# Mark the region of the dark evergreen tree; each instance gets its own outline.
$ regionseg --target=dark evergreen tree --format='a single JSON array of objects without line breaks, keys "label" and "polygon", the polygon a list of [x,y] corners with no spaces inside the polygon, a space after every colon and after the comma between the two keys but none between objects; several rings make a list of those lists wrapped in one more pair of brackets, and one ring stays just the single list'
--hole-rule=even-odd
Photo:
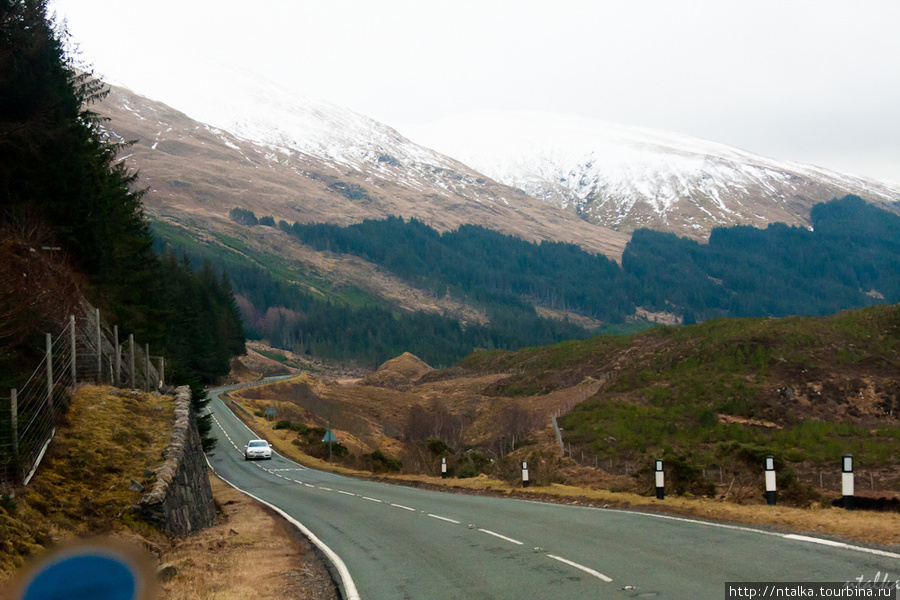
[{"label": "dark evergreen tree", "polygon": [[108,93],[105,87],[88,73],[77,71],[66,57],[61,38],[46,15],[47,0],[0,0],[0,223],[10,226],[20,223],[39,223],[53,231],[55,241],[75,263],[86,280],[89,299],[105,311],[108,319],[143,342],[166,349],[175,373],[187,383],[205,382],[228,372],[230,353],[243,351],[243,334],[230,283],[206,269],[199,276],[176,261],[158,259],[153,250],[154,241],[141,204],[142,191],[132,189],[137,179],[116,157],[123,145],[111,142],[103,132],[100,119],[89,107]]}]

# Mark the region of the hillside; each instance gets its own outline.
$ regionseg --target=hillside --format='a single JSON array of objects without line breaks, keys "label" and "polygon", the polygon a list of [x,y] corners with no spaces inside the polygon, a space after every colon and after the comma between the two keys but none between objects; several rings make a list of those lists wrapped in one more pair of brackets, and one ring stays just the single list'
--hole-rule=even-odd
[{"label": "hillside", "polygon": [[85,386],[73,399],[66,425],[60,429],[32,483],[13,497],[4,492],[0,509],[0,579],[6,579],[30,557],[49,547],[53,542],[107,532],[136,542],[157,545],[164,542],[164,537],[139,523],[129,508],[141,498],[139,493],[128,488],[132,479],[148,489],[156,476],[147,476],[158,467],[172,431],[173,401],[171,397]]},{"label": "hillside", "polygon": [[584,222],[576,215],[495,182],[455,160],[416,145],[389,128],[351,111],[295,96],[239,74],[225,74],[233,78],[233,94],[216,105],[186,106],[186,113],[115,86],[96,110],[109,120],[104,127],[119,140],[133,140],[126,163],[140,170],[140,185],[149,188],[142,201],[152,219],[185,224],[200,220],[203,227],[220,232],[231,208],[240,207],[290,221],[347,224],[392,215],[417,218],[440,230],[454,229],[462,224],[478,224],[530,240],[565,240],[611,256],[620,255],[628,236]]},{"label": "hillside", "polygon": [[[254,409],[277,405],[280,418],[308,427],[323,426],[326,417],[348,449],[345,465],[377,469],[374,452],[399,461],[403,472],[436,474],[440,456],[448,456],[457,477],[470,477],[482,472],[508,479],[517,477],[516,460],[528,457],[545,465],[534,474],[544,482],[576,483],[650,493],[650,460],[662,456],[671,466],[673,487],[698,495],[720,496],[737,502],[758,502],[762,457],[776,455],[783,500],[801,505],[828,501],[839,493],[838,462],[844,453],[855,454],[861,495],[892,495],[896,493],[900,418],[900,390],[895,383],[900,372],[900,315],[896,306],[879,306],[822,318],[752,319],[716,320],[688,327],[659,328],[631,336],[609,336],[511,352],[479,350],[450,369],[431,371],[399,389],[389,389],[364,379],[351,386],[309,376],[235,394]],[[559,413],[569,462],[558,462],[559,449],[549,417]],[[302,433],[296,445],[315,456],[322,453],[314,433],[305,439]]]},{"label": "hillside", "polygon": [[[733,240],[742,236],[717,235],[725,224],[786,222],[790,233],[813,225],[812,205],[855,190],[880,207],[894,208],[891,189],[800,165],[783,164],[682,136],[614,127],[604,139],[603,128],[587,127],[557,159],[589,150],[598,138],[611,145],[589,167],[649,189],[661,181],[686,186],[652,192],[659,206],[648,212],[636,193],[628,192],[637,205],[613,211],[631,221],[612,223],[624,232],[639,226],[659,227],[664,233],[638,229],[633,238],[593,224],[585,203],[596,194],[585,187],[565,209],[499,183],[448,157],[416,145],[389,128],[350,111],[291,94],[241,75],[216,106],[184,100],[182,112],[116,87],[99,107],[108,132],[122,140],[134,139],[126,163],[140,166],[140,183],[149,186],[143,199],[161,250],[187,254],[196,270],[207,260],[229,273],[249,336],[298,353],[373,366],[407,350],[436,366],[446,366],[477,347],[509,349],[585,337],[596,331],[635,331],[653,322],[689,322],[723,316],[819,315],[896,298],[884,288],[885,265],[861,264],[827,271],[823,276],[793,273],[791,262],[776,266],[764,256],[766,244],[782,242],[781,229],[771,229],[756,246],[691,246],[692,239]],[[483,242],[457,244],[437,261],[412,223],[428,228],[447,242],[484,229]],[[391,251],[388,259],[339,241],[380,227],[378,245]],[[506,252],[512,245],[501,236],[541,243],[541,252]],[[621,154],[617,161],[641,156],[624,175],[598,159]],[[589,187],[597,174],[572,173],[560,177]],[[539,120],[524,128],[544,140],[549,124]],[[847,269],[866,271],[879,269],[875,283],[866,276],[845,277]],[[597,253],[616,260],[623,270],[603,264]],[[828,251],[830,261],[841,265],[845,256]],[[816,239],[814,254],[830,244]],[[564,127],[556,141],[569,143]],[[554,243],[558,256],[547,260]]]},{"label": "hillside", "polygon": [[740,225],[762,227],[775,222],[803,226],[810,226],[809,211],[815,204],[850,194],[858,195],[898,213],[899,186],[842,174],[806,164],[772,159],[731,147],[681,134],[546,113],[485,111],[458,115],[415,128],[410,133],[414,139],[457,158],[499,182],[522,189],[530,195],[575,211],[586,221],[628,233],[640,228],[669,232],[705,241],[713,228]]},{"label": "hillside", "polygon": [[[137,549],[152,574],[164,563],[173,574],[162,583],[160,598],[167,600],[206,598],[236,599],[249,597],[278,599],[286,597],[330,600],[336,597],[334,585],[323,562],[318,559],[310,543],[289,531],[286,525],[257,504],[212,476],[211,482],[217,503],[218,523],[183,540],[174,540],[141,521],[132,510],[142,493],[131,488],[139,484],[148,490],[154,481],[153,470],[159,467],[172,430],[173,406],[172,397],[84,385],[75,396],[65,426],[61,427],[32,483],[15,494],[0,493],[0,597],[7,598],[9,578],[52,547],[80,539],[113,540]],[[245,559],[248,551],[260,558],[249,565]],[[286,575],[303,571],[303,579],[290,578]]]},{"label": "hillside", "polygon": [[[256,239],[282,237],[283,259],[298,251],[354,265],[357,277],[351,285],[325,272],[315,278],[297,268],[293,272],[253,270],[236,258],[226,264],[238,294],[249,335],[297,352],[337,359],[355,358],[373,366],[407,350],[436,366],[448,365],[476,348],[512,349],[588,337],[593,333],[626,333],[646,328],[649,320],[690,323],[711,318],[802,315],[819,316],[875,304],[900,302],[897,280],[900,216],[850,196],[813,207],[811,229],[774,224],[764,229],[742,226],[714,229],[708,244],[662,232],[638,230],[626,247],[621,265],[572,245],[545,242],[535,244],[472,225],[442,234],[415,220],[392,218],[347,226],[289,223],[235,208],[232,247],[242,244],[244,261],[252,258]],[[276,276],[296,280],[305,296],[274,280]],[[211,252],[182,237],[187,253]]]}]

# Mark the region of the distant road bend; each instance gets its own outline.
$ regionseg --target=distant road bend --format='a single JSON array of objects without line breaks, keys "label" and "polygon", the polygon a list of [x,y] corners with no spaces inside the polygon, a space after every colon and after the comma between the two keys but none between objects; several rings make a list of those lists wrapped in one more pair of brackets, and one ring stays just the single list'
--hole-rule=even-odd
[{"label": "distant road bend", "polygon": [[210,391],[214,435],[220,440],[208,459],[218,475],[234,486],[276,508],[303,527],[337,567],[342,593],[346,599],[509,599],[651,598],[693,600],[726,598],[726,582],[807,581],[838,582],[869,580],[887,572],[900,578],[900,554],[807,537],[685,518],[620,510],[591,508],[421,490],[345,477],[304,467],[275,453],[271,461],[245,463],[242,448],[254,435],[218,397],[230,387]]}]

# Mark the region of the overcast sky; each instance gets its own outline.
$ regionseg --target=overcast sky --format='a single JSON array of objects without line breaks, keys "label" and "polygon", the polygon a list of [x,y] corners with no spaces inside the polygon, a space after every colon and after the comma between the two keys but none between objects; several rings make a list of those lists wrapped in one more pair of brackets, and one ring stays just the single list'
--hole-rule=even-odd
[{"label": "overcast sky", "polygon": [[563,113],[690,134],[775,158],[803,161],[831,169],[900,183],[900,3],[895,0],[728,1],[480,0],[315,0],[51,0],[51,9],[66,20],[73,41],[96,72],[152,98],[165,101],[167,72],[192,68],[193,59],[209,60],[255,72],[289,89],[349,108],[400,129],[460,112],[484,109],[524,109]]}]

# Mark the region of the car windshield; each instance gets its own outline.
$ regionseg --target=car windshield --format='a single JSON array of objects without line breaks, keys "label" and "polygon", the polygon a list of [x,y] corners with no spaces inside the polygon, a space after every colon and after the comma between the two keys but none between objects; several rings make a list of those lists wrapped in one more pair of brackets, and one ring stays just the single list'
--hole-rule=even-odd
[{"label": "car windshield", "polygon": [[267,446],[267,442],[263,441],[252,441],[250,442],[249,443],[249,447],[265,447]]}]

